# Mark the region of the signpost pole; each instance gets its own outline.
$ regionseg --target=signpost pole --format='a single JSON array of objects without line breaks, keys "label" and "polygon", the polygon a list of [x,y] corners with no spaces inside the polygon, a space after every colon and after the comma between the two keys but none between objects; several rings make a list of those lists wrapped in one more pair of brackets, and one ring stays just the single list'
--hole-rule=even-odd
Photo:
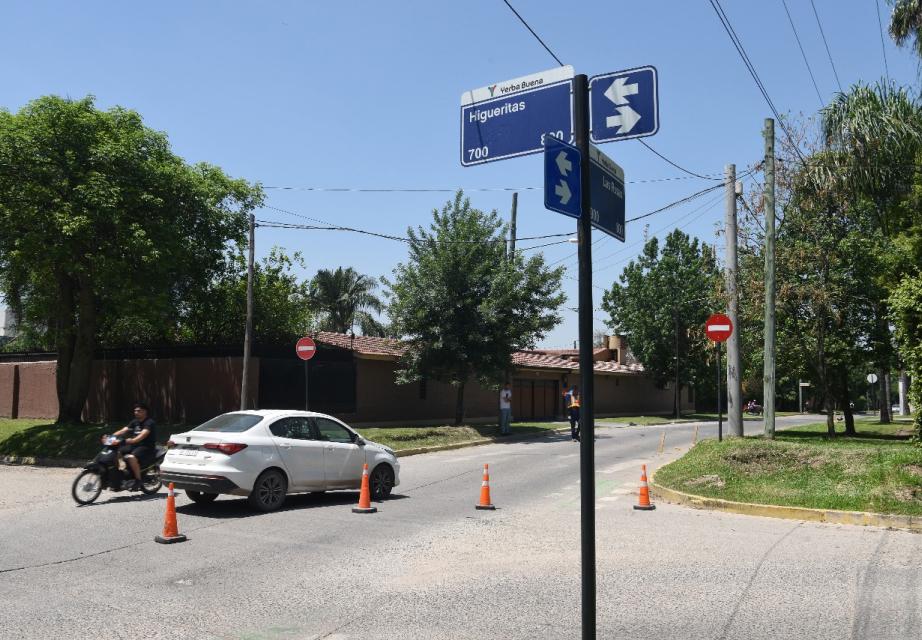
[{"label": "signpost pole", "polygon": [[309,360],[305,360],[304,363],[305,390],[305,410],[309,410]]},{"label": "signpost pole", "polygon": [[573,79],[574,102],[574,123],[575,143],[581,154],[581,216],[578,220],[579,299],[579,363],[582,392],[580,415],[581,556],[582,604],[581,615],[583,640],[596,640],[596,567],[595,522],[594,443],[594,387],[592,343],[592,296],[590,186],[590,153],[589,130],[588,79],[585,74],[577,74]]},{"label": "signpost pole", "polygon": [[721,342],[716,342],[717,354],[717,401],[718,423],[718,438],[719,442],[722,441],[722,418],[721,395]]}]

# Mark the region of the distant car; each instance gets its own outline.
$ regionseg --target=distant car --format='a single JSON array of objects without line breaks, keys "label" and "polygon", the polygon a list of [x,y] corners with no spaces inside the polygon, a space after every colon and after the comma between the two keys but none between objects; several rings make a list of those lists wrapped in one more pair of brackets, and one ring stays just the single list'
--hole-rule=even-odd
[{"label": "distant car", "polygon": [[161,480],[184,490],[190,499],[201,504],[211,503],[220,494],[247,496],[251,507],[266,512],[280,508],[288,493],[311,492],[360,488],[364,463],[368,464],[372,499],[380,500],[389,496],[393,487],[399,485],[399,463],[394,451],[385,446],[368,441],[342,422],[331,416],[315,412],[274,410],[254,410],[222,414],[187,432],[173,435],[168,444],[169,449],[161,467]]}]

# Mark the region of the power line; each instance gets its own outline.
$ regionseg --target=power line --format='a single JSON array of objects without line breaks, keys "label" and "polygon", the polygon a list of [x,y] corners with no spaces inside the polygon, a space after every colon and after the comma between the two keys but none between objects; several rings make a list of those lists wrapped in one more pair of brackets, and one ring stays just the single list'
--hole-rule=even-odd
[{"label": "power line", "polygon": [[647,213],[626,220],[626,223],[632,222],[649,217],[695,199],[705,194],[724,187],[724,184],[719,184],[707,188],[685,197],[681,199],[666,205],[665,206]]},{"label": "power line", "polygon": [[525,20],[507,0],[503,0],[507,6],[538,41],[553,58],[557,61],[560,66],[565,66],[562,62],[544,42]]},{"label": "power line", "polygon": [[879,0],[874,0],[879,27],[881,43],[886,76],[889,84],[890,78],[884,36],[884,31],[880,14],[880,5]]},{"label": "power line", "polygon": [[828,58],[834,74],[839,91],[841,94],[843,91],[837,72],[828,44],[815,4],[814,0],[810,0],[813,10],[826,50]]},{"label": "power line", "polygon": [[786,0],[781,0],[786,13],[800,51],[820,103],[821,109],[824,105],[824,103],[813,73],[803,47],[787,4]]},{"label": "power line", "polygon": [[695,173],[679,165],[654,149],[645,141],[641,139],[637,139],[642,145],[669,164],[692,177],[709,180],[721,180],[724,178],[712,177]]}]

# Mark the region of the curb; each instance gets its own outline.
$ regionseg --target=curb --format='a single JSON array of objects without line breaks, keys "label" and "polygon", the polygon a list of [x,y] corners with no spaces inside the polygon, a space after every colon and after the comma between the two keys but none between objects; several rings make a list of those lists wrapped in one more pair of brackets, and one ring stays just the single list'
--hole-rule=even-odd
[{"label": "curb", "polygon": [[570,428],[565,428],[549,430],[505,438],[486,438],[442,445],[406,449],[394,452],[398,458],[415,455],[485,445],[489,444],[515,442],[526,440],[535,439],[549,435],[556,434],[570,433]]},{"label": "curb", "polygon": [[889,515],[866,512],[853,512],[823,509],[771,505],[737,502],[685,493],[658,485],[651,477],[650,488],[657,497],[669,503],[684,505],[700,509],[706,509],[747,515],[836,524],[871,526],[922,532],[922,516]]},{"label": "curb", "polygon": [[21,456],[5,455],[0,457],[0,464],[5,465],[41,466],[71,468],[79,468],[84,466],[88,462],[85,460],[66,459],[28,456]]}]

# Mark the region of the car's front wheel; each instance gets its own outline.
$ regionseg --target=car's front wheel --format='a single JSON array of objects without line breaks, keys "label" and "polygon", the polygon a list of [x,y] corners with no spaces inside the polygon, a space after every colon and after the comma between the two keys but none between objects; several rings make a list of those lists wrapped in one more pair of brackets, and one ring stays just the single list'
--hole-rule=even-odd
[{"label": "car's front wheel", "polygon": [[279,471],[275,469],[269,469],[258,477],[248,498],[249,504],[254,508],[263,512],[273,511],[282,505],[285,499],[287,488],[287,482],[285,476]]},{"label": "car's front wheel", "polygon": [[394,485],[394,474],[393,470],[388,464],[382,463],[373,470],[370,476],[370,490],[372,499],[378,501],[385,499],[389,496]]}]

